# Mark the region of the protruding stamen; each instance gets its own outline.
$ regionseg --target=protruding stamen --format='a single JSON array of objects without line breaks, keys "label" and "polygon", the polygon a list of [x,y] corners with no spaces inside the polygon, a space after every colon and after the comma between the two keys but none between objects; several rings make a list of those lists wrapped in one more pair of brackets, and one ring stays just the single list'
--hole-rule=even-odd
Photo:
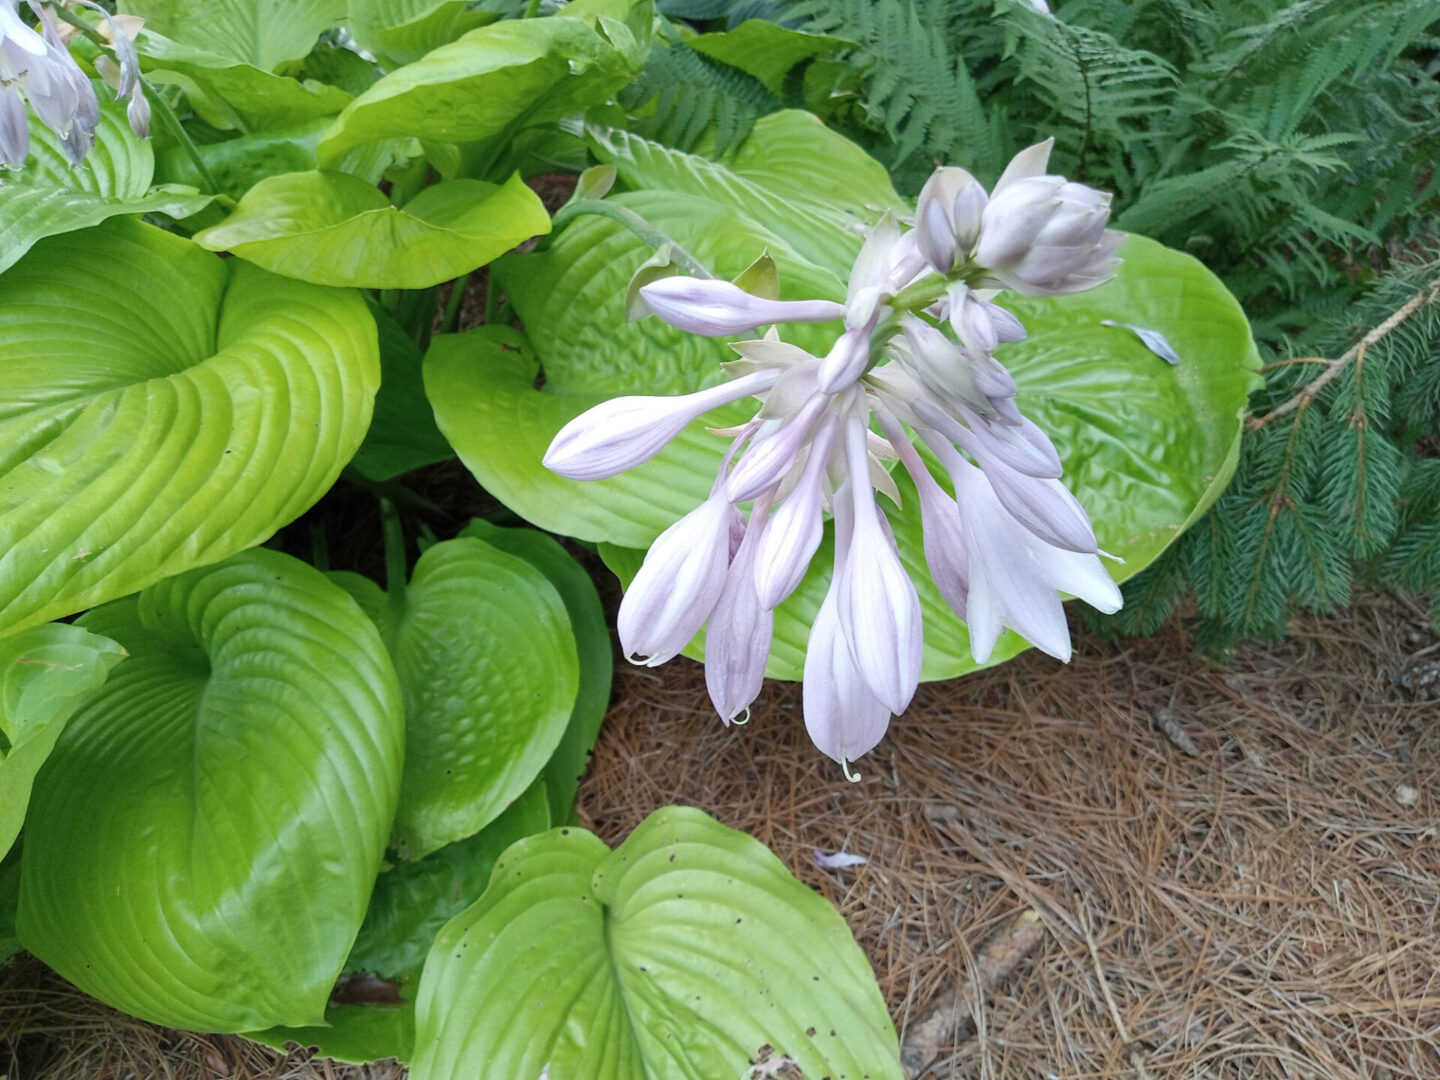
[{"label": "protruding stamen", "polygon": [[845,755],[842,754],[840,761],[844,775],[849,782],[856,783],[862,781],[862,776],[858,772],[852,773],[850,766]]}]

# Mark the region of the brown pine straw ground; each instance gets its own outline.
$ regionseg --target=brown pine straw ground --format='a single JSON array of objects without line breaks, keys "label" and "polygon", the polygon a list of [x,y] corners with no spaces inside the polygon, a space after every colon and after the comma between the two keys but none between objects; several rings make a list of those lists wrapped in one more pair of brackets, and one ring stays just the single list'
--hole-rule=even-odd
[{"label": "brown pine straw ground", "polygon": [[[1152,639],[1113,646],[1081,634],[1077,658],[1068,668],[1032,652],[991,672],[926,687],[880,749],[860,762],[864,782],[851,785],[807,743],[795,685],[770,684],[747,727],[724,731],[710,712],[697,664],[619,670],[616,701],[580,799],[583,818],[612,844],[663,803],[691,802],[770,845],[792,870],[838,905],[871,959],[896,1022],[933,1077],[1089,1080],[1132,1078],[1373,1080],[1440,1079],[1440,644],[1407,602],[1368,596],[1343,616],[1298,618],[1284,644],[1243,649],[1226,669],[1197,659],[1179,625]],[[346,1069],[295,1054],[286,1059],[236,1040],[165,1032],[117,1015],[23,963],[0,978],[0,1070],[14,1080],[213,1080],[395,1080],[395,1069]],[[867,855],[870,864],[850,871],[820,870],[812,848]]]}]

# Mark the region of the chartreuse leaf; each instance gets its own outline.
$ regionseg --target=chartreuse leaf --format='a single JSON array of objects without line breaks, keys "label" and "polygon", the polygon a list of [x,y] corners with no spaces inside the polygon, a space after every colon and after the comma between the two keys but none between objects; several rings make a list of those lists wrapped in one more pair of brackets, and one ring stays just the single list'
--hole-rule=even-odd
[{"label": "chartreuse leaf", "polygon": [[229,59],[270,73],[283,63],[308,55],[322,32],[340,24],[346,16],[346,0],[308,0],[298,4],[291,0],[206,0],[202,5],[189,0],[121,0],[120,10],[143,17],[149,30],[186,44],[206,49]]},{"label": "chartreuse leaf", "polygon": [[404,781],[394,827],[394,844],[403,859],[418,859],[449,843],[473,835],[492,821],[534,781],[564,735],[576,698],[578,677],[576,649],[564,603],[545,575],[529,563],[468,536],[436,544],[423,553],[403,594],[385,596],[370,580],[349,574],[335,577],[376,620],[393,657],[404,695],[408,731]]},{"label": "chartreuse leaf", "polygon": [[4,276],[0,297],[0,539],[7,567],[0,579],[0,631],[11,632],[92,606],[259,543],[308,508],[330,487],[365,435],[379,374],[373,321],[358,294],[306,285],[268,274],[240,260],[221,260],[180,237],[121,218],[85,232],[49,238]]},{"label": "chartreuse leaf", "polygon": [[[252,132],[219,142],[194,147],[221,191],[237,201],[256,184],[267,177],[313,169],[316,163],[315,147],[330,121],[322,117],[286,127]],[[165,180],[197,185],[203,182],[186,147],[173,146],[157,154],[156,175]]]},{"label": "chartreuse leaf", "polygon": [[[369,141],[402,136],[449,143],[473,142],[495,136],[518,124],[532,125],[550,122],[609,97],[635,75],[644,52],[624,23],[590,14],[582,3],[573,3],[553,17],[502,21],[478,28],[385,76],[343,110],[318,150],[322,167],[334,167],[348,151]],[[648,10],[648,3],[630,6]]]},{"label": "chartreuse leaf", "polygon": [[573,823],[575,797],[609,703],[614,661],[609,628],[591,576],[551,537],[530,529],[505,529],[476,518],[460,534],[481,540],[506,553],[525,560],[547,577],[564,602],[576,644],[578,660],[578,692],[566,731],[542,773],[549,802],[551,821],[557,825]]},{"label": "chartreuse leaf", "polygon": [[438,429],[423,386],[421,349],[395,318],[379,305],[373,305],[371,310],[377,324],[382,374],[381,385],[376,397],[372,422],[352,464],[361,473],[372,480],[383,481],[420,467],[454,457],[454,452]]},{"label": "chartreuse leaf", "polygon": [[174,86],[184,94],[191,107],[208,124],[222,130],[256,131],[299,124],[319,117],[336,115],[352,100],[351,95],[334,86],[313,80],[302,81],[277,74],[200,46],[172,40],[147,28],[138,35],[136,43],[146,75],[152,83]]},{"label": "chartreuse leaf", "polygon": [[473,10],[468,0],[349,0],[348,25],[358,44],[393,68],[416,61],[430,51],[455,39],[471,29],[495,20],[497,13]]},{"label": "chartreuse leaf", "polygon": [[[625,286],[650,249],[609,222],[582,217],[542,252],[501,259],[493,268],[533,336],[536,359],[519,337],[436,339],[426,362],[426,384],[440,427],[481,483],[514,510],[545,529],[607,544],[601,552],[624,577],[640,559],[614,548],[644,549],[667,525],[702,501],[711,488],[725,443],[703,431],[748,419],[745,405],[718,411],[696,422],[653,462],[609,480],[580,484],[549,474],[540,462],[548,442],[564,423],[606,396],[686,392],[717,381],[724,343],[690,337],[681,345],[653,320],[625,323]],[[1234,470],[1243,411],[1258,361],[1242,311],[1218,280],[1193,259],[1139,237],[1128,239],[1119,277],[1098,291],[1039,301],[1004,294],[999,301],[1017,312],[1030,336],[999,353],[1020,383],[1020,407],[1053,436],[1066,465],[1066,478],[1095,521],[1102,548],[1127,560],[1112,568],[1119,577],[1139,571],[1214,500]],[[767,245],[780,268],[782,289],[791,297],[797,270],[810,276],[803,295],[838,297],[850,256],[843,223],[825,224],[822,197],[835,190],[844,216],[862,216],[861,203],[875,203],[861,168],[848,186],[830,161],[829,132],[807,146],[806,127],[791,115],[772,129],[757,125],[755,137],[773,154],[778,177],[761,183],[765,163],[740,148],[745,176],[727,174],[727,166],[664,150],[633,137],[606,137],[623,181],[670,186],[615,196],[680,241],[722,276],[734,275]],[[943,603],[925,571],[918,508],[907,478],[897,474],[904,507],[889,514],[903,560],[917,581],[925,614],[925,678],[944,678],[974,669],[964,626]],[[830,574],[823,550],[802,588],[777,614],[776,638],[768,670],[775,677],[799,678],[805,642]],[[736,265],[714,255],[733,252],[738,211],[723,206],[730,187],[757,192],[751,237],[772,237]],[[787,200],[798,199],[807,160],[815,188],[807,203],[820,223],[809,238],[797,237]],[[1133,333],[1106,325],[1107,320],[1162,332],[1183,360],[1174,367],[1153,355]],[[787,328],[795,343],[822,350],[834,336],[834,327]],[[1012,655],[1021,645],[1012,636],[996,656]],[[546,383],[537,391],[533,379],[543,363]],[[674,204],[696,206],[688,216]]]},{"label": "chartreuse leaf", "polygon": [[80,167],[71,169],[56,135],[28,110],[31,152],[24,169],[0,173],[0,272],[7,269],[22,258],[40,238],[94,226],[113,216],[155,212],[183,218],[201,210],[211,199],[186,186],[150,188],[155,164],[151,144],[136,137],[129,127],[124,104],[113,102],[113,95],[102,84],[96,84],[101,107],[95,144]]},{"label": "chartreuse leaf", "polygon": [[213,250],[226,250],[273,272],[319,284],[376,288],[425,288],[474,270],[536,234],[549,232],[550,219],[538,197],[516,174],[502,186],[475,180],[445,181],[427,188],[399,209],[373,185],[344,172],[308,171],[279,175],[262,180],[246,193],[230,218],[196,235],[196,242]]},{"label": "chartreuse leaf", "polygon": [[743,1077],[761,1057],[789,1057],[805,1077],[886,1080],[902,1077],[895,1034],[869,965],[833,906],[795,879],[764,845],[692,809],[671,806],[652,814],[615,852],[580,828],[559,829],[515,844],[496,865],[491,886],[479,902],[445,926],[427,960],[420,985],[414,1080],[446,1080],[463,1075],[581,1080],[689,1080],[696,1077]]},{"label": "chartreuse leaf", "polygon": [[88,695],[104,683],[110,671],[126,654],[116,642],[67,624],[46,624],[0,640],[0,748],[0,859],[11,849],[23,823],[34,777],[47,759],[67,721]]},{"label": "chartreuse leaf", "polygon": [[374,627],[345,592],[297,559],[257,549],[173,578],[85,615],[80,625],[118,641],[131,656],[71,720],[36,785],[22,863],[19,933],[24,946],[92,995],[142,1018],[175,1027],[224,1032],[318,1022],[359,927],[380,861],[400,782],[405,724],[394,670]]},{"label": "chartreuse leaf", "polygon": [[415,992],[424,959],[442,925],[483,895],[496,860],[513,842],[551,827],[544,782],[539,779],[484,830],[415,861],[400,861],[382,871],[376,883],[364,921],[345,968],[354,975],[344,980],[326,1012],[324,1027],[274,1028],[246,1036],[282,1051],[289,1042],[315,1048],[321,1056],[357,1063],[392,1057],[407,1063],[414,1056]]}]

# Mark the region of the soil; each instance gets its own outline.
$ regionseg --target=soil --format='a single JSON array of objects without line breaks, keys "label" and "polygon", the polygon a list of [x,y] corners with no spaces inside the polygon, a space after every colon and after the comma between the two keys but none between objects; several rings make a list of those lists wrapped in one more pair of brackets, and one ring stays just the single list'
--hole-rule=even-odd
[{"label": "soil", "polygon": [[[1403,599],[1368,595],[1342,616],[1297,618],[1283,644],[1242,649],[1225,668],[1195,655],[1179,622],[1149,640],[1110,645],[1077,630],[1077,658],[1067,667],[1033,652],[991,671],[927,687],[877,750],[858,763],[864,780],[852,785],[807,742],[796,685],[769,683],[747,726],[724,730],[710,711],[699,666],[682,660],[656,670],[620,667],[612,709],[579,798],[583,821],[613,844],[660,804],[688,801],[767,843],[799,877],[837,904],[870,958],[913,1065],[936,1077],[1389,1080],[1440,1077],[1440,709],[1425,673],[1440,649],[1419,607]],[[395,1066],[343,1067],[297,1052],[286,1058],[241,1040],[164,1031],[111,1012],[24,958],[0,973],[0,1068],[12,1080],[399,1080]],[[829,871],[816,865],[815,850],[865,855],[867,865]]]}]

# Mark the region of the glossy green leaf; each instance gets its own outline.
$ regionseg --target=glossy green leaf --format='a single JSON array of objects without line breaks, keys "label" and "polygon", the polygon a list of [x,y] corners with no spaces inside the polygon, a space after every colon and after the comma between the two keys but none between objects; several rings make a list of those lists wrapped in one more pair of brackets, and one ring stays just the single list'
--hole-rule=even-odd
[{"label": "glossy green leaf", "polygon": [[145,18],[147,29],[179,42],[208,50],[233,61],[270,72],[287,61],[299,59],[310,52],[322,32],[338,25],[345,19],[346,0],[304,0],[303,4],[288,0],[206,0],[198,5],[194,0],[121,0],[119,9]]},{"label": "glossy green leaf", "polygon": [[476,269],[532,236],[549,231],[550,219],[538,197],[516,174],[502,186],[475,180],[446,181],[427,188],[399,209],[372,184],[343,172],[309,171],[275,176],[261,181],[242,198],[234,213],[223,222],[196,235],[196,242],[213,250],[225,250],[273,272],[318,284],[378,288],[425,288]]},{"label": "glossy green leaf", "polygon": [[479,539],[506,553],[525,560],[547,577],[564,602],[576,644],[578,660],[578,692],[566,731],[542,773],[549,800],[551,822],[558,825],[574,823],[574,799],[609,704],[614,661],[609,628],[597,591],[589,574],[551,537],[530,529],[505,529],[476,518],[460,534]]},{"label": "glossy green leaf", "polygon": [[[330,121],[321,117],[290,126],[247,133],[219,142],[199,145],[196,149],[221,191],[237,201],[256,184],[268,177],[315,168],[317,142]],[[156,155],[156,177],[162,180],[199,186],[203,181],[185,147],[173,146]]]},{"label": "glossy green leaf", "polygon": [[801,62],[852,46],[851,42],[839,38],[797,30],[763,19],[748,19],[732,29],[693,36],[687,43],[698,52],[738,68],[755,77],[777,96],[784,97],[786,76]]},{"label": "glossy green leaf", "polygon": [[321,1027],[273,1028],[246,1036],[280,1050],[290,1042],[314,1048],[322,1056],[358,1064],[392,1057],[406,1063],[413,1058],[415,1029],[415,993],[423,960],[443,924],[477,900],[487,887],[496,860],[513,842],[551,827],[543,781],[537,781],[481,833],[444,847],[420,860],[397,862],[379,875],[363,924],[345,968],[354,974],[341,979]]},{"label": "glossy green leaf", "polygon": [[129,1013],[172,1027],[224,1032],[318,1022],[362,920],[381,857],[400,782],[404,724],[395,672],[372,624],[345,593],[307,565],[276,552],[258,550],[159,583],[143,593],[89,612],[80,625],[118,641],[131,656],[71,720],[36,785],[23,856],[19,930],[24,946],[87,992]]},{"label": "glossy green leaf", "polygon": [[443,846],[472,835],[491,822],[534,781],[564,735],[577,695],[578,661],[566,609],[558,592],[538,569],[477,539],[467,537],[435,544],[422,554],[403,596],[384,596],[376,585],[353,574],[335,577],[376,620],[394,659],[405,700],[407,743],[404,780],[394,828],[394,844],[403,859],[418,859]]},{"label": "glossy green leaf", "polygon": [[792,1059],[805,1077],[886,1080],[902,1077],[895,1033],[868,963],[833,906],[799,882],[761,843],[689,808],[669,807],[652,814],[615,852],[580,828],[555,830],[514,845],[496,865],[492,885],[480,901],[445,927],[426,962],[420,988],[414,1080],[539,1077],[555,1080],[673,1080],[745,1076],[764,1048]]},{"label": "glossy green leaf", "polygon": [[278,278],[239,260],[224,260],[161,230],[122,218],[95,229],[46,239],[4,276],[0,294],[0,545],[7,569],[0,577],[0,630],[9,632],[76,612],[261,542],[317,501],[357,450],[368,424],[379,373],[373,320],[358,296]]},{"label": "glossy green leaf", "polygon": [[174,86],[184,94],[191,107],[207,123],[218,129],[246,132],[284,127],[339,113],[353,98],[338,88],[313,80],[302,81],[277,74],[203,47],[171,40],[147,28],[138,35],[136,42],[148,80],[158,85]]},{"label": "glossy green leaf", "polygon": [[36,774],[47,759],[67,721],[88,696],[105,682],[112,668],[125,657],[125,650],[113,641],[67,624],[46,624],[0,640],[0,859],[9,851],[20,832]]},{"label": "glossy green leaf", "polygon": [[358,44],[393,68],[416,61],[432,50],[450,42],[472,29],[497,19],[497,13],[474,10],[468,0],[349,0],[348,24]]},{"label": "glossy green leaf", "polygon": [[320,145],[320,160],[323,167],[332,167],[351,149],[373,140],[402,136],[447,143],[473,142],[498,135],[516,124],[534,125],[553,121],[584,107],[605,100],[634,76],[640,59],[633,41],[614,41],[628,32],[623,24],[597,20],[598,30],[585,17],[580,4],[571,4],[560,15],[533,19],[507,20],[480,27],[387,75],[345,109]]},{"label": "glossy green leaf", "polygon": [[371,308],[378,330],[382,377],[371,424],[352,464],[361,473],[372,480],[383,481],[420,467],[454,457],[454,451],[438,429],[423,386],[422,353],[413,339],[388,312],[376,305]]},{"label": "glossy green leaf", "polygon": [[[426,363],[426,384],[442,430],[483,485],[527,519],[549,530],[603,543],[606,558],[625,577],[640,558],[614,549],[640,549],[708,494],[725,444],[703,430],[748,419],[745,405],[719,411],[692,425],[654,461],[613,479],[580,484],[550,474],[539,464],[551,437],[567,421],[606,396],[687,392],[719,380],[718,364],[730,354],[723,343],[681,334],[652,320],[626,324],[623,298],[629,278],[650,253],[645,245],[606,221],[582,217],[543,252],[504,258],[493,267],[531,333],[537,359],[522,340],[474,337],[435,341]],[[1056,439],[1073,489],[1095,521],[1102,547],[1126,559],[1116,576],[1135,574],[1213,501],[1234,470],[1243,411],[1258,361],[1244,315],[1223,286],[1194,259],[1133,236],[1122,251],[1126,262],[1115,282],[1087,294],[1047,300],[1002,297],[1026,325],[1030,337],[999,354],[1019,381],[1021,408]],[[752,237],[770,236],[786,296],[840,296],[851,248],[843,225],[825,219],[791,248],[796,216],[784,209],[797,199],[805,168],[804,125],[790,113],[772,129],[756,129],[780,176],[764,184],[762,163],[743,146],[737,158],[746,175],[728,177],[727,166],[675,153],[626,135],[606,139],[626,184],[671,186],[616,196],[728,277],[744,267],[714,256],[736,252],[737,213],[720,202],[751,200]],[[925,571],[918,512],[907,477],[896,475],[905,508],[890,514],[902,559],[917,581],[925,616],[925,678],[943,678],[974,669],[964,626],[943,603]],[[823,552],[799,593],[780,610],[769,670],[776,677],[799,678],[807,633],[829,578]],[[842,214],[861,216],[864,182],[846,186],[827,160],[827,133],[811,152],[816,202],[831,190],[845,192]],[[1152,354],[1130,330],[1104,325],[1107,320],[1158,330],[1177,348],[1183,362],[1173,367]],[[818,351],[834,339],[833,326],[786,329],[794,342]],[[996,660],[1014,654],[1023,644],[1011,635],[996,649]],[[543,360],[545,382],[537,391],[534,379]],[[793,146],[774,136],[788,131]]]},{"label": "glossy green leaf", "polygon": [[114,216],[156,212],[183,219],[208,205],[210,198],[184,186],[151,187],[155,159],[149,142],[140,140],[129,128],[124,104],[113,102],[113,94],[97,83],[101,109],[94,145],[80,167],[71,170],[55,134],[28,111],[32,153],[23,169],[0,173],[0,272],[20,261],[38,239],[94,226]]}]

